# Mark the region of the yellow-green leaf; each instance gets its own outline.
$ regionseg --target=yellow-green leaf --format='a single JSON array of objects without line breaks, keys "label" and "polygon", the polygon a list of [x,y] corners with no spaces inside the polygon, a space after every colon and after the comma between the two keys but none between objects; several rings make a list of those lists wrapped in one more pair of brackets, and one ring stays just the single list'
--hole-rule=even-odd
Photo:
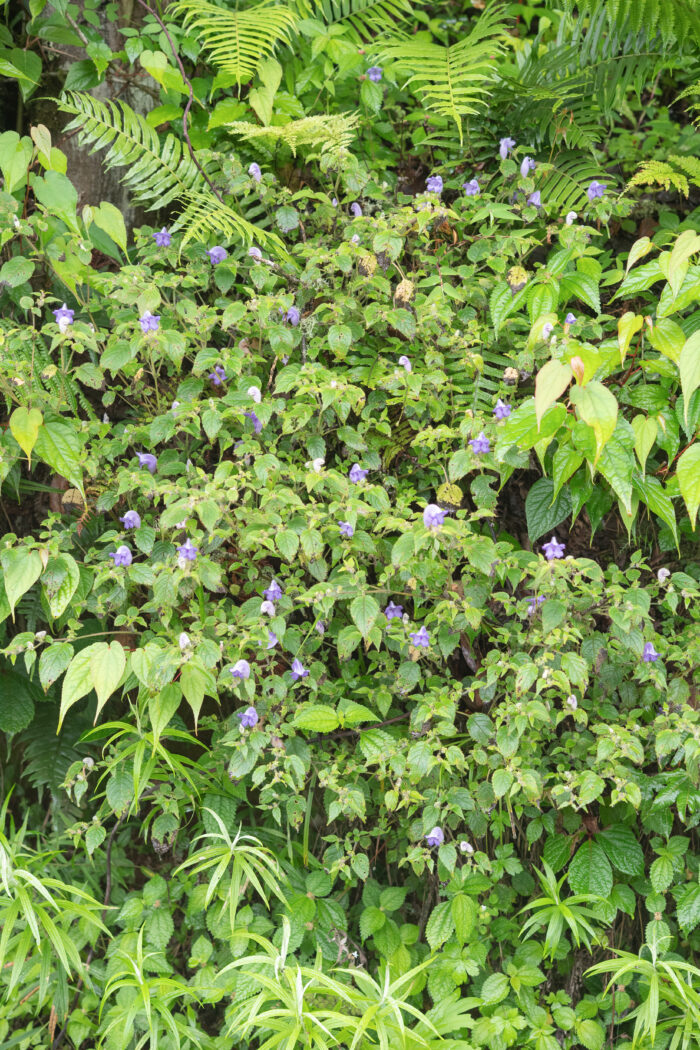
[{"label": "yellow-green leaf", "polygon": [[547,409],[556,402],[559,397],[567,388],[572,378],[572,370],[570,365],[558,360],[550,360],[540,370],[536,378],[535,389],[535,411],[538,430],[543,416]]},{"label": "yellow-green leaf", "polygon": [[9,422],[10,430],[17,443],[27,456],[31,467],[31,453],[37,440],[39,429],[43,422],[42,413],[36,408],[31,409],[21,406],[12,413]]},{"label": "yellow-green leaf", "polygon": [[596,441],[596,464],[605,445],[612,435],[617,424],[618,403],[611,391],[598,381],[593,381],[585,387],[573,387],[570,396],[576,407],[579,418],[589,425],[594,430]]},{"label": "yellow-green leaf", "polygon": [[680,492],[685,502],[691,522],[694,531],[698,508],[700,504],[700,443],[695,443],[683,452],[677,463],[677,475]]}]

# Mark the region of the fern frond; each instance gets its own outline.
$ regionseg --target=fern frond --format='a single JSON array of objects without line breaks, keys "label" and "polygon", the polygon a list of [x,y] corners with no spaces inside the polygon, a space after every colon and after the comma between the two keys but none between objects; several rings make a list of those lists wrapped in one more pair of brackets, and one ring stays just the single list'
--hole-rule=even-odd
[{"label": "fern frond", "polygon": [[654,160],[644,163],[629,181],[628,187],[637,186],[662,186],[667,192],[671,187],[683,196],[688,197],[690,189],[688,180],[685,174],[673,166],[672,162],[680,158],[669,157],[669,162]]},{"label": "fern frond", "polygon": [[291,8],[268,0],[246,9],[233,11],[202,0],[177,0],[168,10],[182,17],[184,29],[196,35],[214,65],[222,71],[235,77],[239,84],[250,80],[254,75],[261,60],[272,55],[278,44],[288,42],[297,22],[297,16]]},{"label": "fern frond", "polygon": [[303,17],[317,19],[330,26],[339,23],[345,23],[356,37],[366,41],[378,34],[385,33],[389,25],[405,21],[412,13],[416,5],[407,0],[296,0],[296,8]]},{"label": "fern frond", "polygon": [[553,158],[553,167],[542,183],[537,185],[541,193],[542,202],[546,202],[547,211],[557,210],[563,212],[574,210],[578,211],[587,204],[585,188],[595,179],[605,180],[606,174],[591,157],[578,151],[562,151]]},{"label": "fern frond", "polygon": [[443,46],[432,41],[426,33],[392,38],[382,44],[380,61],[393,62],[398,73],[408,75],[407,86],[411,86],[426,108],[455,122],[462,143],[462,117],[476,112],[484,105],[497,69],[497,58],[504,51],[505,35],[505,22],[502,10],[493,7],[477,19],[470,34],[453,46]]},{"label": "fern frond", "polygon": [[619,33],[643,33],[648,41],[659,35],[667,47],[681,45],[693,37],[700,43],[700,10],[695,0],[562,0],[549,0],[552,5],[565,10],[570,16],[576,10],[581,20],[587,17],[595,17],[602,13],[610,30]]},{"label": "fern frond", "polygon": [[246,122],[232,122],[226,126],[234,133],[249,139],[269,137],[287,145],[295,156],[299,147],[308,146],[320,148],[322,154],[327,154],[336,159],[342,152],[348,149],[354,137],[359,117],[355,114],[312,115],[280,126],[260,126]]},{"label": "fern frond", "polygon": [[268,232],[249,222],[207,190],[203,190],[188,195],[183,199],[184,209],[173,226],[173,230],[184,230],[182,249],[191,240],[207,241],[212,235],[219,239],[240,239],[247,245],[255,243],[270,250],[274,249],[281,254],[286,254],[286,249],[283,243],[275,234]]},{"label": "fern frond", "polygon": [[145,119],[121,101],[102,101],[86,93],[68,91],[61,96],[59,106],[62,111],[74,115],[75,119],[68,124],[65,130],[78,129],[80,144],[91,146],[91,152],[107,148],[105,162],[107,167],[126,167],[121,181],[133,192],[135,201],[151,209],[162,208],[176,199],[204,187],[204,181],[183,143],[172,134],[168,134],[162,144],[158,135]]}]

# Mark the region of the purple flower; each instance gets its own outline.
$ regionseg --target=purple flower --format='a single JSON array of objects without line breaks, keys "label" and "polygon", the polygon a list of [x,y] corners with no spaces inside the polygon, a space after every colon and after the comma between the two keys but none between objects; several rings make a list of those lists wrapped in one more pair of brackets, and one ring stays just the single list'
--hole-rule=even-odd
[{"label": "purple flower", "polygon": [[430,645],[430,639],[429,634],[424,625],[417,632],[413,632],[408,635],[412,643],[416,647],[423,647],[428,648]]},{"label": "purple flower", "polygon": [[378,66],[371,66],[367,71],[367,76],[370,81],[377,83],[381,81],[382,77],[383,68]]},{"label": "purple flower", "polygon": [[255,246],[251,246],[248,251],[248,256],[253,259],[259,262],[263,259],[262,252],[259,248]]},{"label": "purple flower", "polygon": [[576,323],[576,316],[572,312],[568,312],[565,318],[565,324],[572,325]]},{"label": "purple flower", "polygon": [[268,642],[266,646],[266,650],[270,650],[274,648],[278,643],[278,638],[274,632],[268,630]]},{"label": "purple flower", "polygon": [[52,311],[61,332],[64,333],[73,322],[75,310],[67,308],[66,302],[59,308]]},{"label": "purple flower", "polygon": [[141,520],[139,514],[135,511],[129,509],[124,516],[119,519],[123,524],[125,529],[138,529],[141,525]]},{"label": "purple flower", "polygon": [[159,247],[168,247],[171,243],[171,235],[165,226],[160,231],[156,231],[152,235],[156,245]]},{"label": "purple flower", "polygon": [[260,608],[260,612],[271,616],[275,616],[275,607],[272,601],[266,600],[261,603]]},{"label": "purple flower", "polygon": [[251,410],[252,411],[244,411],[243,415],[251,420],[253,427],[254,433],[257,434],[261,433],[263,426],[262,422],[257,416],[255,412]]},{"label": "purple flower", "polygon": [[471,440],[469,443],[473,451],[478,454],[485,454],[490,452],[490,442],[489,440],[482,431],[476,438]]},{"label": "purple flower", "polygon": [[339,524],[339,530],[341,537],[346,538],[352,538],[354,534],[354,528],[351,523],[342,521]]},{"label": "purple flower", "polygon": [[565,550],[565,544],[560,544],[553,535],[550,541],[542,546],[542,550],[548,561],[555,560],[563,557]]},{"label": "purple flower", "polygon": [[577,217],[577,213],[574,211],[569,211],[565,218],[565,222],[568,227],[573,224]]},{"label": "purple flower", "polygon": [[425,840],[428,846],[432,848],[439,847],[444,843],[444,834],[440,827],[435,826],[425,837]]},{"label": "purple flower", "polygon": [[157,467],[157,459],[152,453],[136,453],[136,454],[139,461],[139,466],[147,468],[151,474],[155,474]]},{"label": "purple flower", "polygon": [[412,371],[412,366],[410,360],[406,355],[402,355],[398,360],[398,364],[402,366],[408,374]]},{"label": "purple flower", "polygon": [[512,407],[499,398],[493,411],[493,414],[498,421],[509,417],[512,411]]},{"label": "purple flower", "polygon": [[109,555],[114,561],[115,567],[127,567],[131,565],[133,559],[130,549],[125,545],[120,545],[116,551],[109,554]]},{"label": "purple flower", "polygon": [[356,202],[353,202],[350,207],[350,210],[353,216],[356,218],[362,217],[363,214],[361,206]]},{"label": "purple flower", "polygon": [[527,204],[531,205],[538,208],[541,207],[541,195],[539,190],[536,190],[528,196],[527,200]]},{"label": "purple flower", "polygon": [[236,716],[240,721],[242,729],[252,729],[257,725],[259,718],[257,713],[254,707],[250,706],[244,710],[246,711],[236,713]]},{"label": "purple flower", "polygon": [[551,335],[554,329],[554,324],[551,322],[545,322],[542,329],[542,340],[547,341]]},{"label": "purple flower", "polygon": [[360,243],[360,238],[358,234],[354,234],[351,238],[351,243],[356,244],[356,245]]},{"label": "purple flower", "polygon": [[526,178],[530,172],[536,168],[536,163],[533,159],[526,155],[523,160],[520,167],[521,177]]},{"label": "purple flower", "polygon": [[358,483],[365,479],[369,472],[369,470],[360,467],[359,463],[355,463],[351,468],[349,472],[349,480],[353,483]]},{"label": "purple flower", "polygon": [[260,183],[262,176],[261,170],[259,166],[255,161],[249,165],[248,174],[254,179],[256,183]]},{"label": "purple flower", "polygon": [[532,616],[536,613],[537,609],[546,599],[544,595],[538,595],[530,602],[528,606],[527,611],[528,616]]},{"label": "purple flower", "polygon": [[463,188],[467,197],[479,195],[480,193],[480,187],[477,179],[474,178],[463,184]]},{"label": "purple flower", "polygon": [[189,538],[188,538],[185,543],[177,548],[177,551],[180,558],[186,561],[195,561],[199,549],[194,546]]},{"label": "purple flower", "polygon": [[263,592],[264,598],[270,601],[278,601],[283,596],[283,592],[277,581],[274,578],[271,583]]},{"label": "purple flower", "polygon": [[602,198],[606,189],[606,184],[601,183],[594,179],[589,185],[586,192],[590,202],[597,198]]},{"label": "purple flower", "polygon": [[400,619],[403,617],[403,606],[396,604],[391,599],[383,612],[388,620],[395,619],[395,618]]},{"label": "purple flower", "polygon": [[250,678],[251,669],[249,663],[243,659],[239,659],[231,670],[231,673],[234,678],[242,680]]},{"label": "purple flower", "polygon": [[647,642],[644,646],[642,658],[644,662],[654,662],[658,659],[660,654],[656,651],[652,642]]},{"label": "purple flower", "polygon": [[447,513],[438,506],[434,504],[430,504],[425,507],[423,514],[423,520],[426,528],[432,529],[436,529],[443,525]]},{"label": "purple flower", "polygon": [[299,659],[296,657],[292,664],[291,673],[292,680],[296,682],[297,681],[308,676],[309,670],[305,669]]},{"label": "purple flower", "polygon": [[326,630],[326,626],[324,622],[319,620],[315,625],[315,629],[318,634],[322,636],[324,635]]},{"label": "purple flower", "polygon": [[284,320],[295,327],[300,323],[300,310],[293,304],[287,311],[284,317]]},{"label": "purple flower", "polygon": [[500,139],[499,146],[499,152],[501,159],[505,160],[508,156],[510,151],[516,144],[515,140],[510,137],[505,137]]},{"label": "purple flower", "polygon": [[221,246],[216,245],[205,253],[209,256],[210,261],[212,265],[217,265],[227,258],[227,251]]},{"label": "purple flower", "polygon": [[332,206],[335,208],[339,207],[338,206],[338,201],[336,197],[333,197],[331,201]]},{"label": "purple flower", "polygon": [[160,321],[160,315],[153,315],[150,311],[146,311],[143,316],[138,319],[141,326],[142,332],[144,335],[150,331],[156,331],[159,329]]},{"label": "purple flower", "polygon": [[443,178],[439,175],[430,175],[426,181],[426,188],[428,192],[439,194],[443,191]]},{"label": "purple flower", "polygon": [[218,386],[227,381],[227,376],[224,367],[220,365],[216,365],[212,373],[210,373],[208,377],[213,386]]}]

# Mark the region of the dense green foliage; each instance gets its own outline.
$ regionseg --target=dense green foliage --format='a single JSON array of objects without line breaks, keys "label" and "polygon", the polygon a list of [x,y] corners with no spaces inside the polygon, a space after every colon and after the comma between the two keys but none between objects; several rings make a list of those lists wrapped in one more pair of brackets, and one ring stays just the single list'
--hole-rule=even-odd
[{"label": "dense green foliage", "polygon": [[[2,393],[0,599],[0,1048],[323,1050],[561,1050],[689,1050],[700,1047],[700,628],[700,340],[699,75],[700,17],[685,0],[413,4],[406,0],[179,1],[163,8],[28,1],[0,25],[0,69],[16,91],[18,127],[0,133],[0,389]],[[65,153],[71,135],[121,174],[134,202],[153,214],[132,230],[113,201],[87,199]],[[52,93],[68,127],[58,132],[31,120],[32,99]],[[139,87],[151,108],[142,113],[120,98],[119,83]],[[64,47],[76,57],[67,72],[56,64]]]}]

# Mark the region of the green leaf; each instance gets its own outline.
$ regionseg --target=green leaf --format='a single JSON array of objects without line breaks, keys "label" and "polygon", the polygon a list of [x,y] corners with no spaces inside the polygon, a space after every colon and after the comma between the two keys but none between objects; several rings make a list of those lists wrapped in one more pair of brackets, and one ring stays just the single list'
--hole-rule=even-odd
[{"label": "green leaf", "polygon": [[643,473],[644,473],[646,461],[650,452],[654,445],[658,431],[658,425],[655,419],[639,414],[632,419],[631,423],[635,436],[635,452],[639,461]]},{"label": "green leaf", "polygon": [[563,485],[575,472],[583,462],[583,454],[567,442],[562,442],[554,454],[552,463],[553,493],[554,498],[558,495]]},{"label": "green leaf", "polygon": [[687,508],[693,530],[695,526],[700,499],[700,443],[696,442],[684,451],[678,460],[676,469],[679,489]]},{"label": "green leaf", "polygon": [[655,892],[660,893],[664,893],[671,885],[674,875],[674,868],[673,861],[668,857],[664,856],[660,856],[651,864],[650,871],[650,881]]},{"label": "green leaf", "polygon": [[86,848],[89,856],[92,856],[94,852],[102,843],[106,837],[106,830],[101,824],[91,824],[88,828],[86,833],[85,840]]},{"label": "green leaf", "polygon": [[625,875],[640,876],[644,874],[644,859],[643,852],[632,829],[628,825],[616,824],[596,834],[596,840],[603,848],[614,867]]},{"label": "green leaf", "polygon": [[59,475],[72,483],[85,499],[80,461],[80,442],[74,427],[64,422],[52,422],[46,422],[40,427],[34,448],[37,456],[55,470]]},{"label": "green leaf", "polygon": [[[608,442],[603,450],[598,463],[599,470],[611,486],[623,505],[627,514],[632,515],[632,479],[635,467],[634,460],[631,450],[623,442],[616,433]],[[590,502],[588,510],[591,517]]]},{"label": "green leaf", "polygon": [[154,908],[145,923],[145,938],[147,943],[160,951],[166,948],[174,932],[174,923],[171,915],[167,908],[167,898],[158,908]]},{"label": "green leaf", "polygon": [[533,542],[546,533],[550,532],[570,514],[572,509],[571,497],[567,489],[563,489],[555,497],[553,481],[547,478],[540,478],[531,487],[526,497],[525,506],[528,535]]},{"label": "green leaf", "polygon": [[93,688],[91,668],[91,652],[92,646],[89,646],[75,654],[67,670],[63,683],[61,698],[61,702],[57,732],[59,732],[66,714],[71,707],[90,692]]},{"label": "green leaf", "polygon": [[642,316],[637,315],[630,311],[626,311],[618,321],[618,345],[620,352],[620,358],[621,364],[623,363],[628,351],[630,343],[634,335],[641,329],[644,322]]},{"label": "green leaf", "polygon": [[482,986],[481,991],[481,997],[484,1005],[494,1005],[506,998],[510,989],[510,985],[508,979],[504,973],[495,973],[487,977]]},{"label": "green leaf", "polygon": [[700,921],[700,886],[696,883],[687,887],[678,899],[677,910],[677,918],[680,925],[686,934],[690,932],[697,926]]},{"label": "green leaf", "polygon": [[216,697],[216,684],[212,674],[205,668],[197,657],[193,657],[183,665],[180,678],[180,683],[184,696],[193,712],[196,726],[205,694]]},{"label": "green leaf", "polygon": [[126,255],[127,249],[127,233],[125,223],[121,212],[110,202],[103,202],[92,210],[93,222],[110,237],[122,250]]},{"label": "green leaf", "polygon": [[575,1028],[576,1034],[578,1039],[587,1050],[602,1050],[605,1042],[605,1029],[601,1024],[591,1019],[586,1018],[576,1021]]},{"label": "green leaf", "polygon": [[574,894],[595,894],[605,897],[609,895],[613,885],[613,879],[612,870],[606,854],[598,843],[591,840],[586,842],[580,847],[569,866],[568,873],[568,880]]},{"label": "green leaf", "polygon": [[535,412],[538,430],[543,416],[546,410],[557,401],[561,394],[566,390],[570,383],[573,375],[570,365],[558,360],[549,360],[538,372],[535,383]]},{"label": "green leaf", "polygon": [[674,363],[678,364],[681,352],[686,340],[685,334],[680,325],[668,318],[658,318],[648,335],[649,342],[653,348],[657,350]]},{"label": "green leaf", "polygon": [[425,929],[425,935],[430,948],[434,951],[448,940],[455,929],[455,924],[450,901],[443,901],[433,909]]},{"label": "green leaf", "polygon": [[596,452],[595,463],[599,458],[603,448],[614,432],[617,422],[618,404],[614,395],[601,382],[593,381],[584,387],[573,387],[570,396],[577,410],[578,417],[594,429],[596,441]]},{"label": "green leaf", "polygon": [[154,696],[149,698],[148,705],[150,719],[154,734],[159,738],[177,711],[182,699],[182,689],[178,683],[170,683],[161,690]]},{"label": "green leaf", "polygon": [[77,192],[69,178],[60,172],[48,170],[43,177],[34,177],[33,186],[34,194],[38,201],[46,207],[47,211],[58,216],[75,232],[79,231],[76,212],[78,197]]},{"label": "green leaf", "polygon": [[351,867],[356,876],[363,881],[365,881],[369,878],[370,868],[368,857],[364,854],[354,854],[351,859]]},{"label": "green leaf", "polygon": [[350,609],[350,614],[354,622],[364,639],[367,638],[380,612],[380,608],[376,600],[369,595],[360,595],[351,602]]},{"label": "green leaf", "polygon": [[109,644],[100,641],[90,646],[90,672],[92,683],[98,698],[95,720],[111,695],[117,688],[126,668],[126,656],[122,645],[115,640]]},{"label": "green leaf", "polygon": [[563,275],[561,279],[561,301],[563,302],[575,297],[579,299],[587,305],[598,315],[601,311],[600,297],[597,280],[592,275],[581,273]]},{"label": "green leaf", "polygon": [[29,681],[23,676],[11,670],[0,669],[0,731],[13,734],[20,732],[31,724],[34,714],[34,702],[31,694]]},{"label": "green leaf", "polygon": [[691,335],[685,344],[679,358],[679,366],[681,385],[684,401],[684,420],[687,428],[688,422],[688,415],[690,399],[693,393],[700,385],[700,329]]},{"label": "green leaf", "polygon": [[669,528],[678,545],[678,536],[676,518],[673,502],[659,479],[651,476],[645,476],[638,474],[633,474],[633,487],[643,501]]},{"label": "green leaf", "polygon": [[464,944],[469,938],[475,926],[477,917],[477,906],[473,898],[462,892],[452,898],[451,909],[456,935],[460,944]]},{"label": "green leaf", "polygon": [[[3,264],[0,268],[0,282],[5,283],[10,287],[15,288],[27,282],[34,272],[35,264],[31,261],[22,256],[15,256]],[[25,408],[20,411],[26,411]]]},{"label": "green leaf", "polygon": [[293,722],[294,726],[303,730],[318,733],[326,733],[334,731],[340,724],[339,717],[333,709],[327,706],[318,704],[305,705],[297,710]]},{"label": "green leaf", "polygon": [[71,554],[63,554],[55,558],[50,559],[42,576],[42,584],[51,615],[55,619],[61,616],[67,608],[80,583],[80,569]]},{"label": "green leaf", "polygon": [[299,547],[299,537],[297,533],[291,530],[284,530],[276,534],[275,539],[276,546],[284,558],[291,563],[295,557]]},{"label": "green leaf", "polygon": [[71,661],[74,651],[73,646],[66,642],[59,642],[51,645],[42,652],[39,661],[39,679],[44,692],[64,673]]},{"label": "green leaf", "polygon": [[0,563],[3,569],[5,591],[12,615],[14,621],[14,612],[17,602],[33,585],[42,573],[42,563],[39,553],[35,550],[30,550],[26,548],[15,548],[3,551],[0,557]]},{"label": "green leaf", "polygon": [[114,812],[119,815],[129,806],[133,798],[134,790],[132,778],[129,773],[118,769],[112,774],[107,782],[106,791],[106,798],[107,802]]}]

